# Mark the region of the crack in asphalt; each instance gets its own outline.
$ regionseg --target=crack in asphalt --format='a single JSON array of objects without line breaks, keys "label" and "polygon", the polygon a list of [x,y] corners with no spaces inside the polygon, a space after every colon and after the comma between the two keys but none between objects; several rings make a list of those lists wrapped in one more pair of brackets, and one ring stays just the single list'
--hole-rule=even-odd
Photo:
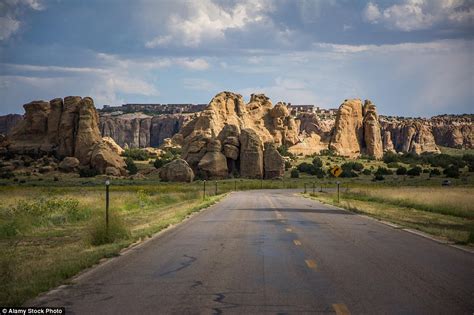
[{"label": "crack in asphalt", "polygon": [[182,256],[189,259],[189,261],[184,262],[180,263],[181,265],[181,266],[175,269],[159,274],[160,277],[165,276],[170,274],[175,273],[184,269],[192,265],[197,259],[196,257],[185,255]]}]

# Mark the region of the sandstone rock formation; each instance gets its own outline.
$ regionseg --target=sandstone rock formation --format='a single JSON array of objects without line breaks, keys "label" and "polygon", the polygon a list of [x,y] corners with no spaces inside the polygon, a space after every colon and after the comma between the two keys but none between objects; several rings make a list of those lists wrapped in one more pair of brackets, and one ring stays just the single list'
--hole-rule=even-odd
[{"label": "sandstone rock formation", "polygon": [[381,135],[381,130],[376,111],[376,107],[367,99],[363,106],[361,100],[357,99],[345,100],[341,106],[337,114],[335,125],[330,144],[328,148],[334,150],[337,154],[353,158],[365,154],[377,158],[381,158],[383,154],[383,149]]},{"label": "sandstone rock formation", "polygon": [[10,115],[0,116],[0,134],[7,135],[13,127],[17,124],[23,119],[22,115],[14,114],[8,114]]},{"label": "sandstone rock formation", "polygon": [[447,147],[460,148],[474,148],[474,127],[472,121],[473,115],[463,115],[455,116],[444,115],[433,117],[429,120],[435,140],[436,144]]},{"label": "sandstone rock formation", "polygon": [[279,153],[275,144],[270,142],[266,142],[264,146],[264,175],[265,179],[280,178],[284,176],[285,170],[285,161],[283,157]]},{"label": "sandstone rock formation", "polygon": [[405,120],[403,121],[399,121],[393,122],[381,121],[381,125],[385,136],[384,149],[386,151],[394,149],[397,152],[409,152],[419,154],[424,152],[441,153],[435,142],[433,134],[430,125],[422,121],[416,120]]},{"label": "sandstone rock formation", "polygon": [[73,157],[65,157],[60,163],[59,165],[59,169],[64,172],[68,173],[70,172],[74,172],[78,171],[80,165],[80,161],[77,158]]},{"label": "sandstone rock formation", "polygon": [[159,170],[159,175],[162,181],[180,182],[192,182],[194,178],[194,174],[192,170],[186,161],[181,159],[177,159],[165,165]]},{"label": "sandstone rock formation", "polygon": [[124,161],[115,150],[110,147],[111,142],[102,140],[98,126],[99,118],[92,99],[88,97],[83,98],[75,96],[71,96],[64,99],[55,99],[49,102],[41,101],[34,101],[24,105],[25,113],[24,119],[9,133],[9,144],[4,147],[11,154],[39,157],[48,155],[52,155],[60,159],[68,157],[74,157],[79,161],[82,167],[93,168],[103,174],[108,166],[116,168],[122,175],[126,174]]},{"label": "sandstone rock formation", "polygon": [[157,147],[161,145],[166,138],[170,138],[177,133],[188,122],[195,117],[195,114],[172,114],[156,116],[152,116],[140,113],[130,113],[121,115],[103,114],[100,118],[100,129],[103,136],[111,137],[122,147],[136,148]]},{"label": "sandstone rock formation", "polygon": [[263,94],[251,95],[250,102],[245,105],[241,95],[229,92],[221,92],[213,98],[206,109],[197,117],[184,126],[179,133],[172,139],[182,139],[183,145],[183,151],[182,156],[196,173],[205,178],[219,178],[240,173],[242,177],[261,178],[264,174],[263,142],[271,142],[278,146],[282,144],[292,145],[298,142],[299,124],[289,113],[285,104],[280,103],[273,107],[269,99]]}]

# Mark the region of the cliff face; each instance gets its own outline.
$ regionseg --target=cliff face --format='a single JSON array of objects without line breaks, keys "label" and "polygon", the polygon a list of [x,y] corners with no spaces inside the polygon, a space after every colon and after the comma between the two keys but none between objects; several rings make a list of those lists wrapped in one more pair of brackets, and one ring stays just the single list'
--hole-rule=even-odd
[{"label": "cliff face", "polygon": [[435,140],[438,145],[456,148],[474,148],[474,127],[472,124],[472,115],[454,116],[449,116],[445,115],[443,116],[436,116],[431,118],[430,122]]},{"label": "cliff face", "polygon": [[0,134],[4,134],[4,135],[8,134],[11,129],[23,119],[23,115],[13,114],[8,114],[10,115],[0,116]]},{"label": "cliff face", "polygon": [[111,137],[122,147],[138,148],[149,147],[157,147],[163,143],[165,138],[171,138],[174,134],[178,133],[181,128],[195,116],[195,114],[174,114],[155,116],[150,116],[138,113],[132,114],[117,115],[103,114],[100,118],[100,129],[103,136]]},{"label": "cliff face", "polygon": [[92,99],[88,97],[69,96],[64,99],[59,98],[49,101],[34,101],[24,105],[25,117],[9,132],[8,141],[2,148],[2,152],[10,155],[28,155],[33,157],[54,156],[60,159],[75,157],[82,166],[95,169],[101,173],[105,173],[107,168],[113,168],[116,174],[126,174],[124,160],[114,151],[109,149],[109,145],[103,141],[98,128],[99,117]]}]

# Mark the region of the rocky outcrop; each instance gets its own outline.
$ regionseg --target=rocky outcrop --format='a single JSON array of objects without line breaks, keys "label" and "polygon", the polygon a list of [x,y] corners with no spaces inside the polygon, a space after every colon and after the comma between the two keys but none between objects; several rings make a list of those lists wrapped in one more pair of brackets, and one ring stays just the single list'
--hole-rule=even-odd
[{"label": "rocky outcrop", "polygon": [[374,106],[370,100],[366,100],[364,104],[363,111],[363,117],[364,115],[363,124],[363,131],[365,148],[363,148],[364,153],[369,156],[379,159],[383,157],[383,146],[381,136],[381,127],[378,118],[375,105]]},{"label": "rocky outcrop", "polygon": [[23,118],[23,116],[22,115],[14,114],[8,114],[10,115],[0,116],[0,134],[7,135],[13,127],[17,125]]},{"label": "rocky outcrop", "polygon": [[284,176],[285,170],[285,161],[279,153],[275,144],[270,142],[266,142],[264,146],[264,175],[265,179],[280,178]]},{"label": "rocky outcrop", "polygon": [[240,141],[241,145],[240,150],[240,173],[242,177],[249,178],[263,178],[264,173],[263,164],[263,144],[261,139],[258,135],[253,129],[248,128],[242,130],[240,136]]},{"label": "rocky outcrop", "polygon": [[92,99],[88,97],[83,98],[75,96],[71,96],[64,99],[55,99],[49,102],[43,101],[35,101],[24,105],[25,113],[24,119],[10,132],[8,145],[4,147],[10,155],[27,155],[35,158],[52,155],[59,159],[68,158],[76,158],[80,163],[81,167],[92,168],[103,174],[108,166],[116,168],[122,175],[126,174],[124,161],[115,150],[111,149],[110,141],[103,141],[98,128],[99,118]]},{"label": "rocky outcrop", "polygon": [[381,158],[383,154],[383,149],[381,135],[381,130],[376,111],[376,107],[367,99],[363,106],[361,100],[357,99],[345,100],[338,110],[334,129],[332,135],[331,141],[329,145],[329,149],[334,150],[337,154],[353,158],[365,154],[377,158]]},{"label": "rocky outcrop", "polygon": [[454,116],[445,115],[441,116],[436,116],[431,118],[430,121],[434,138],[436,143],[441,146],[457,148],[474,148],[474,127],[472,121],[473,115],[466,115]]},{"label": "rocky outcrop", "polygon": [[192,170],[186,161],[181,159],[177,159],[165,165],[160,169],[159,174],[160,178],[164,181],[177,182],[192,182],[194,178],[194,174]]},{"label": "rocky outcrop", "polygon": [[381,124],[384,136],[384,151],[409,152],[419,154],[424,152],[441,153],[435,142],[431,127],[428,123],[418,120],[388,121],[381,120]]},{"label": "rocky outcrop", "polygon": [[136,148],[157,147],[161,145],[166,138],[171,138],[188,122],[195,117],[195,114],[174,114],[155,116],[151,116],[140,113],[118,115],[104,114],[100,117],[100,129],[103,137],[111,137],[122,147]]},{"label": "rocky outcrop", "polygon": [[240,173],[242,177],[259,178],[264,177],[263,150],[263,142],[271,142],[278,146],[283,144],[292,145],[298,142],[299,122],[290,116],[287,107],[284,103],[278,103],[274,108],[268,98],[264,94],[251,95],[249,104],[244,104],[242,96],[231,92],[223,92],[216,95],[211,101],[206,109],[197,117],[184,126],[176,137],[181,137],[183,144],[183,152],[182,156],[196,173],[205,178],[219,178]]}]

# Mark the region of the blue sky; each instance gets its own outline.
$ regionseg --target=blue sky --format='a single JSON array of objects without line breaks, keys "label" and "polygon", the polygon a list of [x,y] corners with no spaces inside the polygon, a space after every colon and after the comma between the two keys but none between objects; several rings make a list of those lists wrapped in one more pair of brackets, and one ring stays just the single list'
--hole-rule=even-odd
[{"label": "blue sky", "polygon": [[202,0],[198,1],[104,0],[91,1],[69,0],[0,0],[0,114],[23,112],[21,105],[35,99],[49,99],[71,95],[92,96],[98,108],[105,104],[118,105],[131,102],[174,103],[206,103],[221,90],[239,92],[248,100],[250,93],[265,93],[273,102],[284,101],[296,104],[314,104],[327,108],[338,107],[345,98],[372,99],[381,115],[428,116],[444,113],[473,113],[474,85],[474,0],[382,0],[364,1],[342,0]]}]

